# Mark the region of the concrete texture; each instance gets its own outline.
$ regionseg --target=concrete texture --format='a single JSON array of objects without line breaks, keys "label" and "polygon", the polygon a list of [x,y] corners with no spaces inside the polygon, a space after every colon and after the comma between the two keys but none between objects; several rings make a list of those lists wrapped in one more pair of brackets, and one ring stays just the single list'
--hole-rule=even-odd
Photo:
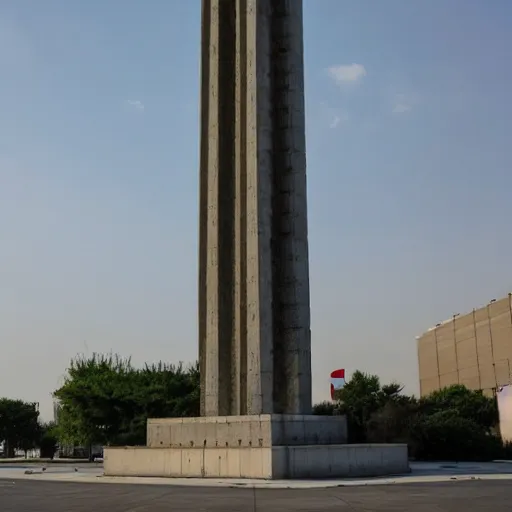
[{"label": "concrete texture", "polygon": [[512,498],[512,488],[509,481],[481,481],[446,483],[412,484],[397,486],[372,486],[347,488],[307,489],[204,488],[198,489],[189,487],[140,485],[134,486],[112,484],[108,485],[0,480],[0,499],[2,512],[76,512],[86,510],[101,512],[125,512],[131,510],[141,512],[185,511],[232,512],[264,512],[382,511],[405,512],[415,511],[474,512],[509,512]]},{"label": "concrete texture", "polygon": [[464,315],[459,315],[439,324],[419,337],[417,339],[421,396],[451,384],[462,384],[471,389],[481,389],[488,395],[493,395],[498,387],[510,384],[512,377],[511,369],[512,351],[512,295],[491,302]]},{"label": "concrete texture", "polygon": [[189,448],[248,447],[271,447],[287,445],[310,445],[343,444],[347,442],[347,426],[346,417],[340,416],[291,415],[259,415],[255,416],[230,416],[214,417],[158,419],[149,419],[147,426],[147,447],[154,448],[185,447]]},{"label": "concrete texture", "polygon": [[201,373],[201,416],[212,416],[274,413],[309,414],[311,410],[310,298],[309,281],[305,137],[302,0],[202,0],[202,15],[199,285],[199,357]]},{"label": "concrete texture", "polygon": [[149,419],[148,424],[148,436],[147,447],[104,447],[104,475],[133,477],[212,478],[243,478],[278,479],[380,476],[407,472],[409,468],[407,445],[346,445],[347,429],[346,419],[341,416],[332,417],[300,415],[260,415],[165,419]]},{"label": "concrete texture", "polygon": [[409,471],[406,445],[388,445],[333,445],[225,448],[162,448],[132,447],[106,448],[104,455],[104,471],[106,476],[141,477],[199,478],[296,479],[309,478],[342,478],[376,476],[405,473]]}]

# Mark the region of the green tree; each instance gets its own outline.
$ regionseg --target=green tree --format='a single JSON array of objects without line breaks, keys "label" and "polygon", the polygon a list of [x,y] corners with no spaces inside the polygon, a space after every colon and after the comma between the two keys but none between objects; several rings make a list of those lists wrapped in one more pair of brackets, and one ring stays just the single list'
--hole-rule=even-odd
[{"label": "green tree", "polygon": [[38,441],[38,445],[40,449],[40,458],[53,458],[58,446],[58,440],[57,427],[54,422],[49,422],[40,425],[40,436]]},{"label": "green tree", "polygon": [[[370,436],[374,441],[379,435],[375,428],[378,416],[386,412],[388,417],[394,411],[399,412],[401,416],[408,415],[409,408],[415,403],[414,398],[402,394],[402,386],[397,383],[393,383],[381,386],[380,380],[378,376],[356,371],[342,389],[336,392],[336,397],[340,413],[347,415],[349,441],[357,443],[367,442]],[[391,429],[392,423],[397,421],[389,419],[387,432],[384,437],[387,438],[396,436]]]},{"label": "green tree", "polygon": [[411,455],[423,460],[489,460],[500,456],[505,450],[499,437],[493,434],[498,423],[499,417],[495,398],[485,397],[482,392],[470,390],[462,385],[455,385],[434,392],[418,400],[402,393],[402,386],[396,383],[381,385],[378,376],[355,372],[352,378],[337,394],[340,411],[347,416],[349,432],[349,442],[402,442],[408,444]]},{"label": "green tree", "polygon": [[482,461],[491,460],[499,456],[503,448],[500,438],[490,434],[476,421],[461,414],[457,407],[441,411],[437,411],[431,414],[421,414],[417,416],[410,431],[410,438],[409,442],[412,452],[417,459],[426,460]]},{"label": "green tree", "polygon": [[487,397],[480,391],[471,390],[462,385],[454,385],[435,391],[419,400],[419,409],[422,414],[427,415],[431,415],[448,410],[456,410],[458,415],[474,422],[488,432],[498,425],[499,421],[499,414],[497,406],[497,400],[493,397]]},{"label": "green tree", "polygon": [[9,457],[13,457],[16,449],[20,449],[27,450],[35,447],[39,437],[39,426],[38,422],[39,414],[38,408],[36,403],[30,403],[19,400],[14,400],[6,398],[0,398],[0,440],[4,440],[7,448],[4,451],[4,456]]},{"label": "green tree", "polygon": [[90,445],[94,443],[111,445],[144,444],[146,437],[146,422],[149,417],[175,417],[199,415],[199,377],[198,364],[185,369],[182,364],[172,365],[161,363],[136,369],[129,360],[116,355],[94,355],[88,358],[78,357],[72,360],[63,386],[54,392],[54,396],[60,401],[60,408],[58,426],[59,439],[62,443]]}]

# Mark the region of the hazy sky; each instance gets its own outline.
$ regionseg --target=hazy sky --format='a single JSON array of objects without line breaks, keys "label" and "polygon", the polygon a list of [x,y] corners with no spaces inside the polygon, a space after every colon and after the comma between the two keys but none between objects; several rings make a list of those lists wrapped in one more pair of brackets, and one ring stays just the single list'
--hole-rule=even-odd
[{"label": "hazy sky", "polygon": [[[44,418],[51,418],[51,392],[59,385],[70,359],[79,352],[117,352],[137,362],[194,360],[197,354],[196,311],[197,284],[199,0],[1,0],[0,15],[0,395],[40,402]],[[304,0],[305,26],[314,400],[328,398],[330,370],[340,367],[378,373],[384,380],[399,379],[412,393],[418,390],[415,336],[437,322],[511,291],[510,203],[512,192],[511,96],[512,2],[508,0],[380,1],[362,0]]]}]

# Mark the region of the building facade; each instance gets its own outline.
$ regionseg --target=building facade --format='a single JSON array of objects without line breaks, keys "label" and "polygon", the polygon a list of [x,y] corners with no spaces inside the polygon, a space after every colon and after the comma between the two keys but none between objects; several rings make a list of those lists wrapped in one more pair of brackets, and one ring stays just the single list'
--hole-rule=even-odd
[{"label": "building facade", "polygon": [[454,384],[462,384],[471,389],[482,389],[486,395],[492,395],[502,386],[511,384],[512,338],[512,293],[500,300],[494,300],[485,306],[464,315],[456,315],[450,319],[435,326],[417,338],[420,386],[420,394],[425,395],[435,390]]}]

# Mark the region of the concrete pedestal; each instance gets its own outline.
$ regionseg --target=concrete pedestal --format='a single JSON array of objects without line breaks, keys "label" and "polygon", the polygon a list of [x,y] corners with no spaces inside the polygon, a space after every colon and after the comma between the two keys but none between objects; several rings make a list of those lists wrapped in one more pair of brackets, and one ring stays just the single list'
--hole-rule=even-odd
[{"label": "concrete pedestal", "polygon": [[148,421],[148,443],[146,447],[105,447],[104,452],[104,472],[108,476],[219,478],[246,478],[279,479],[378,476],[409,472],[407,445],[346,445],[346,419],[341,416],[260,415],[256,416],[233,416],[208,418],[152,419]]},{"label": "concrete pedestal", "polygon": [[149,419],[147,426],[147,447],[152,448],[268,448],[280,446],[345,444],[347,440],[347,430],[346,417],[340,416],[291,415],[264,414],[260,415],[236,416],[201,417],[195,418]]}]

